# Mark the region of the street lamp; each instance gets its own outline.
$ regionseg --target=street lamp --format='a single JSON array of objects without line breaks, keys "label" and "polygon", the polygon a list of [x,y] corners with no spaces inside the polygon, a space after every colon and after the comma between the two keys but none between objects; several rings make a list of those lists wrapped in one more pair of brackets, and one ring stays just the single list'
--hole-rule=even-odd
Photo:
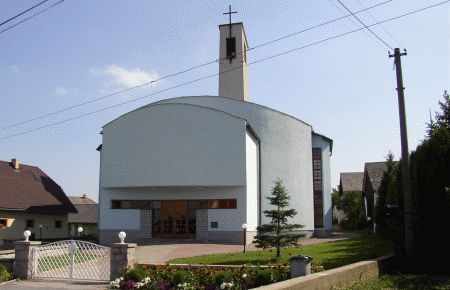
[{"label": "street lamp", "polygon": [[124,231],[120,231],[122,232],[119,232],[118,236],[120,240],[120,243],[123,244],[124,244],[124,240],[126,236],[126,233]]},{"label": "street lamp", "polygon": [[247,224],[245,223],[243,223],[242,226],[241,226],[244,231],[244,242],[243,247],[244,245],[243,252],[245,253],[246,242],[246,238]]},{"label": "street lamp", "polygon": [[80,226],[79,228],[78,226],[78,230],[77,228],[79,235],[77,236],[82,237],[83,228]]},{"label": "street lamp", "polygon": [[31,231],[29,230],[25,230],[23,234],[25,238],[26,243],[27,242],[29,241],[29,237],[31,236]]},{"label": "street lamp", "polygon": [[39,226],[39,239],[42,240],[42,229],[43,225],[41,223]]}]

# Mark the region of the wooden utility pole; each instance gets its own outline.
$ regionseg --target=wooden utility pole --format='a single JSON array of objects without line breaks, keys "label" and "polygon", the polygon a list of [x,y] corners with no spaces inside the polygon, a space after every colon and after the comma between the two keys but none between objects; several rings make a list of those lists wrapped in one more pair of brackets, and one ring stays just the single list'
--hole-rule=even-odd
[{"label": "wooden utility pole", "polygon": [[410,169],[409,154],[407,134],[406,115],[405,108],[404,91],[401,62],[401,56],[407,55],[405,50],[402,54],[399,48],[395,48],[393,55],[389,54],[389,57],[394,57],[394,62],[396,70],[399,112],[401,140],[402,162],[401,161],[402,168],[402,181],[404,205],[404,234],[405,242],[404,247],[405,253],[408,258],[412,257],[414,248],[414,210],[413,199],[411,190]]}]

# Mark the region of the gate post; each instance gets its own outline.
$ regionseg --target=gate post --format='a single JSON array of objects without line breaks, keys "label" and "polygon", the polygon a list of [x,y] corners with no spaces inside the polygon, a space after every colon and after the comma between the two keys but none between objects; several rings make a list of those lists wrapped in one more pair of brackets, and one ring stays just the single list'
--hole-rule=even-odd
[{"label": "gate post", "polygon": [[115,243],[111,245],[110,264],[110,280],[112,281],[122,275],[123,271],[127,268],[131,266],[136,262],[135,257],[135,249],[138,244],[132,243]]},{"label": "gate post", "polygon": [[33,274],[33,266],[35,254],[34,253],[35,248],[42,243],[39,241],[15,241],[15,255],[14,272],[15,276],[21,279],[31,279]]}]

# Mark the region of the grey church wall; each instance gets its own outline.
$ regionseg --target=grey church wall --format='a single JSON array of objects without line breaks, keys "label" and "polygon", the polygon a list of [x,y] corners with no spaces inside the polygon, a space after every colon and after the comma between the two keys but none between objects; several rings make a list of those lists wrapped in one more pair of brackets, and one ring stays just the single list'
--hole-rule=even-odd
[{"label": "grey church wall", "polygon": [[124,115],[104,126],[101,169],[101,187],[132,187],[155,186],[245,186],[246,120],[212,109],[197,106],[181,104],[164,104],[159,106],[144,107]]},{"label": "grey church wall", "polygon": [[[247,120],[261,140],[260,148],[261,188],[261,212],[269,208],[269,203],[265,197],[269,196],[274,180],[278,177],[282,178],[286,187],[291,194],[291,206],[299,211],[294,221],[305,225],[304,230],[310,231],[314,230],[313,196],[312,173],[312,126],[290,116],[260,105],[228,98],[213,96],[200,96],[198,97],[183,97],[163,100],[154,104],[169,103],[182,103],[193,104],[217,109],[237,116]],[[267,218],[261,213],[262,224],[268,222]]]}]

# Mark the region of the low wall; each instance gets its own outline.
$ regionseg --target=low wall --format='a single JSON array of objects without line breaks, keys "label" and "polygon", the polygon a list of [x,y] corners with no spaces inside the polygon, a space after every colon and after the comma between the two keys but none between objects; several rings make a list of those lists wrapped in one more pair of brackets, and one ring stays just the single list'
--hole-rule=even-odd
[{"label": "low wall", "polygon": [[340,286],[343,287],[358,281],[375,278],[379,277],[380,274],[385,272],[390,262],[392,261],[393,256],[380,257],[380,258],[368,261],[364,261],[329,270],[312,274],[307,276],[300,277],[269,285],[260,287],[255,289],[265,290],[286,289],[332,289],[332,287]]}]

